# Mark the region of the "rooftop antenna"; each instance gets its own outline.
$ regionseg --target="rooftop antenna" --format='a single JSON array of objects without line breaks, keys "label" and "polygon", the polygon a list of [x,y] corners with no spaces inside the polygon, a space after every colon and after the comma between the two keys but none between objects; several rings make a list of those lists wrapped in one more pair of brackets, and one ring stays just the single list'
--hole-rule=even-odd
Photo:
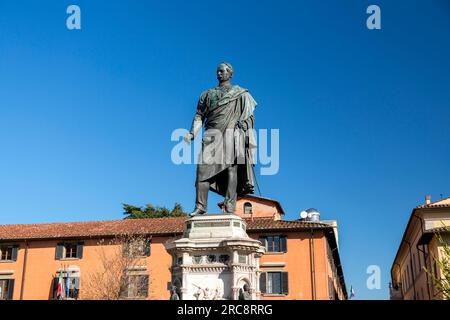
[{"label": "rooftop antenna", "polygon": [[300,219],[302,220],[314,222],[319,222],[320,220],[320,214],[318,210],[314,208],[310,208],[306,210],[305,210],[300,213]]}]

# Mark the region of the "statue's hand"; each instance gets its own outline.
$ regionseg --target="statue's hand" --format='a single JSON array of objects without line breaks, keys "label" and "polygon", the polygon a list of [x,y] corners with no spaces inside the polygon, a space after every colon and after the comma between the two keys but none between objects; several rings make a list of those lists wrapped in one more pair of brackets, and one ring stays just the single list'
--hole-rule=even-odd
[{"label": "statue's hand", "polygon": [[247,125],[245,121],[237,121],[236,124],[236,128],[242,129],[242,130],[246,131],[247,129]]},{"label": "statue's hand", "polygon": [[190,143],[194,138],[193,134],[189,132],[183,137],[185,138],[183,138],[186,143],[190,144]]}]

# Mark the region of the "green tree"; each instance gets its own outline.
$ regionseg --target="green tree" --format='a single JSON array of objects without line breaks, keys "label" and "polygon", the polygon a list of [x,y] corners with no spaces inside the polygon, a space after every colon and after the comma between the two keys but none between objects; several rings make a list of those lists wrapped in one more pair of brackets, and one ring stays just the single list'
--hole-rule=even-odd
[{"label": "green tree", "polygon": [[183,211],[182,205],[176,202],[172,210],[165,207],[156,207],[151,204],[148,204],[143,207],[139,207],[128,204],[123,204],[125,219],[136,219],[151,218],[172,217],[176,217],[187,216]]}]

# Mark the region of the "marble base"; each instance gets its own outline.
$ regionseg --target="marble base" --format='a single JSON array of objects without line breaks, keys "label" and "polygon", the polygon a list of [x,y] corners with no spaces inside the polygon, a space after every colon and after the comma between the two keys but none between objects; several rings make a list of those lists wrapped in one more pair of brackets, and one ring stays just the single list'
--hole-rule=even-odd
[{"label": "marble base", "polygon": [[240,216],[225,214],[208,214],[200,216],[194,216],[186,221],[183,238],[166,243],[166,248],[173,258],[172,270],[172,285],[176,286],[182,300],[214,300],[227,299],[238,300],[239,290],[245,283],[249,286],[252,299],[259,299],[259,257],[264,254],[265,249],[258,240],[251,239],[246,232],[246,223]]}]

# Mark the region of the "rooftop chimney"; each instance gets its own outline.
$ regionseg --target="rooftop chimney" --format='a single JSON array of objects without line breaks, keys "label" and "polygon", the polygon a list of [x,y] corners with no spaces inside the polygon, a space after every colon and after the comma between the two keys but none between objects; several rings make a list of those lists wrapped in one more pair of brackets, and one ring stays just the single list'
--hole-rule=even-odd
[{"label": "rooftop chimney", "polygon": [[426,205],[429,205],[431,202],[431,196],[430,195],[426,195]]}]

